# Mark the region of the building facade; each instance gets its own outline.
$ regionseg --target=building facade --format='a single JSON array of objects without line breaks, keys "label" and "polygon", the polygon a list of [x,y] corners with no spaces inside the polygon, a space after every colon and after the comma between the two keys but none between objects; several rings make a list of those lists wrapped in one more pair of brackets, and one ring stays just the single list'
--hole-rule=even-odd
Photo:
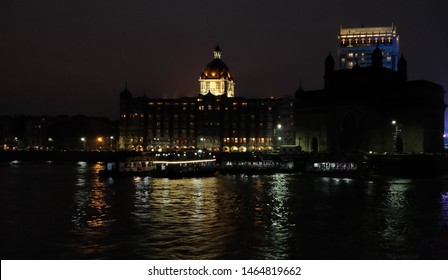
[{"label": "building facade", "polygon": [[320,90],[306,91],[299,89],[295,94],[296,110],[296,135],[304,151],[325,152],[337,154],[358,153],[431,153],[443,151],[444,112],[446,106],[444,102],[444,90],[442,86],[431,82],[422,80],[412,81],[407,81],[407,62],[402,56],[397,65],[397,71],[384,67],[382,63],[382,52],[377,46],[372,55],[372,66],[364,67],[357,66],[351,69],[335,70],[335,62],[331,54],[325,59],[324,89]]},{"label": "building facade", "polygon": [[334,154],[360,153],[422,153],[443,151],[444,115],[445,107],[443,86],[424,80],[407,81],[407,63],[403,56],[397,61],[396,71],[384,64],[384,53],[378,44],[370,55],[371,63],[364,67],[357,63],[353,68],[336,70],[334,57],[330,53],[325,61],[324,78],[324,89],[307,91],[300,88],[293,97],[251,99],[234,96],[234,81],[228,67],[222,62],[219,48],[215,48],[213,59],[204,69],[199,78],[199,94],[195,97],[182,97],[174,99],[156,99],[145,96],[133,97],[127,86],[120,96],[120,129],[119,150],[158,151],[191,148],[225,152],[265,151],[270,152],[326,152]]},{"label": "building facade", "polygon": [[281,146],[291,146],[295,145],[294,126],[294,108],[292,98],[279,99],[275,98],[249,99],[242,97],[234,97],[234,81],[229,69],[221,59],[221,51],[217,46],[213,53],[213,59],[204,69],[199,78],[199,93],[197,97],[184,97],[173,99],[153,99],[146,96],[134,97],[127,88],[120,94],[120,127],[119,150],[155,151],[172,150],[190,148],[227,152],[264,151],[272,151],[279,150]]},{"label": "building facade", "polygon": [[396,26],[393,25],[389,27],[370,27],[348,28],[344,28],[341,26],[338,36],[339,50],[338,49],[339,61],[339,69],[350,69],[357,65],[361,67],[367,67],[372,66],[372,54],[377,46],[382,51],[383,57],[382,65],[383,67],[397,71],[397,67],[399,58],[399,37],[397,33]]}]

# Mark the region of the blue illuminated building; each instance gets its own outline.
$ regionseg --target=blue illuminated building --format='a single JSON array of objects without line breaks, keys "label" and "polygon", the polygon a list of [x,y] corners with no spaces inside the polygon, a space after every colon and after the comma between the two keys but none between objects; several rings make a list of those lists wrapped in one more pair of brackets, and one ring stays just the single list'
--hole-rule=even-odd
[{"label": "blue illuminated building", "polygon": [[348,28],[344,28],[341,26],[338,36],[339,48],[338,52],[339,58],[339,69],[350,69],[358,65],[361,67],[367,67],[372,66],[372,55],[374,50],[378,46],[382,53],[383,57],[382,66],[396,71],[399,58],[399,37],[397,33],[396,26],[393,25],[389,27],[370,27]]}]

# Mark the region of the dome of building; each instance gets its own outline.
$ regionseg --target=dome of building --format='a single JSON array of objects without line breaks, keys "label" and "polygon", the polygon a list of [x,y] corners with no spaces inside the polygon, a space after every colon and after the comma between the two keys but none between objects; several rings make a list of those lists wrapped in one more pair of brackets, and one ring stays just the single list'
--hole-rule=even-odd
[{"label": "dome of building", "polygon": [[202,79],[226,79],[230,81],[233,81],[233,79],[230,72],[228,67],[221,59],[221,52],[219,46],[216,46],[216,47],[213,53],[214,54],[214,58],[204,69],[200,77]]}]

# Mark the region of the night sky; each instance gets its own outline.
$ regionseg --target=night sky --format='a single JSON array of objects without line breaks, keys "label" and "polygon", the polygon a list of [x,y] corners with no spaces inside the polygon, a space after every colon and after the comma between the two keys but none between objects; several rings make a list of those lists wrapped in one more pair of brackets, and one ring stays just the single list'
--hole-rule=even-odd
[{"label": "night sky", "polygon": [[118,119],[119,94],[127,81],[129,90],[136,96],[145,94],[149,97],[171,98],[198,95],[198,78],[205,65],[212,60],[212,51],[218,42],[221,48],[223,61],[229,66],[236,83],[235,96],[260,97],[292,95],[298,88],[300,80],[305,90],[323,88],[323,63],[330,50],[336,58],[337,36],[341,23],[344,27],[375,26],[389,26],[394,22],[400,37],[400,51],[407,59],[409,80],[425,79],[442,85],[448,91],[448,33],[447,4],[445,0],[371,1],[309,0],[297,1],[286,0],[192,1],[170,0],[157,1],[141,0],[38,0],[1,0],[0,5],[0,116],[21,114],[34,115],[84,114],[90,116],[103,116]]}]

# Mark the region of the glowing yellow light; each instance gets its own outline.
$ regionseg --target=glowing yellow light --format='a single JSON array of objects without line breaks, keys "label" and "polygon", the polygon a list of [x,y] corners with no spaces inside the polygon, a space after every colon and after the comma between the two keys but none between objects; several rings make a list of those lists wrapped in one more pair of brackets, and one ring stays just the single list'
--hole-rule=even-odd
[{"label": "glowing yellow light", "polygon": [[103,141],[102,137],[98,137],[97,140],[98,142],[102,142]]}]

